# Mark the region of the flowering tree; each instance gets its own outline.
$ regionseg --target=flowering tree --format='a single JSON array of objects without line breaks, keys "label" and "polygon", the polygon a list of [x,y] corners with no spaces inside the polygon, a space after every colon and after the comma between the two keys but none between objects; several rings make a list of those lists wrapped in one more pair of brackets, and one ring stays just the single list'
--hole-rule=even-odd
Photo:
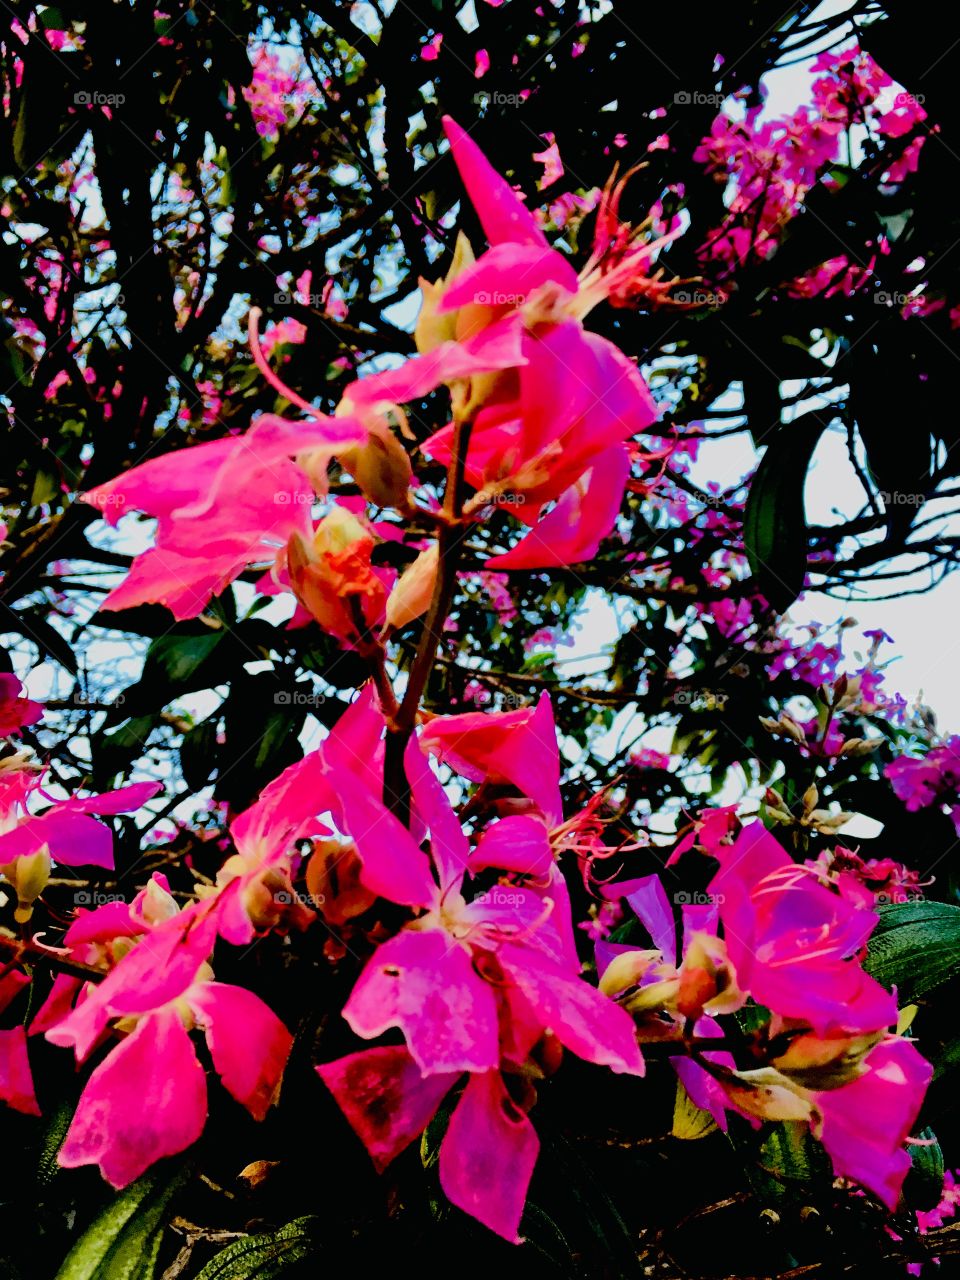
[{"label": "flowering tree", "polygon": [[[960,827],[960,745],[889,687],[890,637],[877,630],[858,654],[848,624],[796,626],[788,612],[802,592],[904,592],[949,572],[956,555],[953,425],[942,411],[960,323],[952,211],[943,204],[954,96],[897,7],[855,6],[835,18],[745,5],[742,29],[701,13],[681,41],[634,31],[632,9],[561,4],[149,5],[9,6],[2,22],[5,382],[0,705],[0,1096],[9,1148],[23,1154],[7,1202],[10,1273],[70,1278],[310,1275],[332,1259],[380,1267],[423,1245],[528,1275],[905,1275],[957,1254],[952,996],[960,962],[960,882],[950,858]],[[808,518],[804,485],[843,466],[845,508],[827,525]],[[805,102],[782,113],[766,97],[782,65],[803,66]],[[747,448],[747,473],[723,461],[731,438]]]}]

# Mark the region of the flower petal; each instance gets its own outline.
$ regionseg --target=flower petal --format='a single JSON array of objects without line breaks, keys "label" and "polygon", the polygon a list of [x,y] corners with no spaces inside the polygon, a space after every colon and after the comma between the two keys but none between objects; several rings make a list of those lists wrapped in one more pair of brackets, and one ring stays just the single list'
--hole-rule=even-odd
[{"label": "flower petal", "polygon": [[510,1099],[499,1071],[490,1071],[471,1077],[451,1120],[440,1149],[439,1174],[442,1189],[451,1202],[509,1241],[519,1243],[518,1230],[529,1186],[539,1151],[539,1141],[529,1117]]},{"label": "flower petal", "polygon": [[381,1171],[420,1134],[433,1117],[445,1095],[458,1078],[458,1073],[423,1075],[406,1048],[389,1046],[369,1049],[317,1066],[316,1070],[334,1096],[349,1123],[368,1151],[377,1169]]},{"label": "flower petal", "polygon": [[370,1039],[393,1027],[401,1028],[411,1053],[424,1074],[463,1071],[485,1071],[499,1063],[497,1011],[492,988],[474,970],[469,953],[441,929],[414,930],[406,929],[377,949],[354,988],[342,1013],[358,1036]]},{"label": "flower petal", "polygon": [[257,995],[241,987],[215,982],[197,984],[188,991],[185,998],[204,1030],[215,1068],[228,1092],[258,1120],[262,1120],[274,1101],[293,1042],[292,1036],[281,1021]]},{"label": "flower petal", "polygon": [[158,1159],[181,1152],[201,1136],[207,1113],[206,1080],[189,1037],[175,1009],[166,1007],[142,1019],[131,1035],[115,1048],[90,1076],[57,1159],[66,1168],[98,1164],[105,1179],[118,1189],[128,1185]]}]

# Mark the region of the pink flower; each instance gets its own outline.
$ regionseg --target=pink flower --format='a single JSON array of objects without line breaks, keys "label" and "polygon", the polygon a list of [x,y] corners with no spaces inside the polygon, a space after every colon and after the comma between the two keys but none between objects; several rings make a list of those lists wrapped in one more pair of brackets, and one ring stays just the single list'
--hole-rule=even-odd
[{"label": "pink flower", "polygon": [[327,418],[319,414],[310,423],[294,423],[269,414],[260,416],[245,436],[196,445],[186,455],[180,451],[149,460],[80,497],[99,509],[109,524],[116,524],[125,513],[140,510],[157,519],[156,546],[136,557],[126,579],[107,596],[102,608],[120,609],[147,602],[164,603],[179,620],[198,616],[209,601],[250,565],[272,563],[293,532],[309,533],[314,488],[301,468],[288,459],[299,455],[318,483],[323,465],[339,450],[364,442],[368,434],[356,420]]},{"label": "pink flower", "polygon": [[17,733],[23,727],[37,723],[43,717],[44,709],[41,704],[21,696],[22,683],[12,674],[0,673],[0,738]]},{"label": "pink flower", "polygon": [[495,713],[480,712],[435,717],[425,727],[420,739],[421,746],[465,777],[477,782],[510,783],[535,803],[552,827],[562,821],[562,806],[559,790],[559,758],[551,700],[544,691],[535,707]]},{"label": "pink flower", "polygon": [[839,1088],[814,1094],[820,1116],[812,1128],[831,1158],[835,1172],[873,1190],[891,1211],[896,1209],[902,1184],[912,1162],[903,1145],[915,1122],[934,1070],[910,1041],[893,1036],[879,1043],[867,1056],[863,1074]]},{"label": "pink flower", "polygon": [[[85,798],[53,799],[43,789],[41,777],[20,771],[0,775],[0,865],[7,865],[20,858],[30,857],[46,847],[55,862],[69,866],[85,865],[109,868],[114,867],[112,831],[92,815],[107,816],[136,811],[163,787],[159,782],[135,783],[110,792]],[[35,799],[50,802],[39,814],[31,812],[30,802]]]},{"label": "pink flower", "polygon": [[216,917],[200,903],[149,928],[99,985],[82,993],[75,1009],[45,1032],[52,1044],[74,1047],[78,1062],[83,1062],[116,1022],[124,1037],[95,1068],[84,1089],[57,1160],[66,1168],[95,1163],[113,1187],[125,1187],[158,1159],[182,1151],[200,1137],[207,1115],[206,1080],[190,1037],[190,1028],[202,1027],[214,1067],[227,1091],[257,1119],[263,1119],[275,1097],[293,1039],[280,1021],[251,991],[214,981],[207,962],[216,933]]},{"label": "pink flower", "polygon": [[560,180],[564,175],[564,168],[554,133],[547,133],[543,135],[548,145],[542,151],[533,153],[532,159],[542,164],[544,168],[543,176],[538,180],[538,188],[542,190]]},{"label": "pink flower", "polygon": [[262,349],[267,359],[271,356],[277,347],[286,344],[299,345],[305,341],[307,333],[305,325],[301,322],[293,318],[287,318],[269,326],[265,331],[262,338]]},{"label": "pink flower", "polygon": [[935,804],[955,804],[960,790],[960,737],[951,737],[921,758],[899,757],[887,765],[884,772],[895,793],[910,813]]},{"label": "pink flower", "polygon": [[[613,242],[606,242],[579,279],[566,258],[549,247],[535,219],[462,129],[449,119],[445,123],[453,155],[492,247],[445,286],[435,308],[437,315],[449,315],[455,327],[469,322],[493,330],[508,323],[519,336],[520,352],[494,403],[477,406],[467,457],[466,477],[478,491],[475,509],[507,490],[519,497],[511,510],[534,530],[515,551],[489,561],[492,567],[515,568],[571,563],[590,558],[614,521],[630,469],[623,441],[653,424],[658,410],[637,369],[610,342],[584,330],[580,320],[599,301],[643,276],[657,245],[617,253],[612,264]],[[453,428],[438,431],[424,446],[439,461],[448,461]],[[547,503],[558,500],[558,506],[538,524]]]},{"label": "pink flower", "polygon": [[[515,1239],[538,1146],[531,1124],[508,1092],[500,1067],[524,1064],[533,1046],[549,1032],[578,1056],[621,1072],[642,1074],[642,1062],[629,1016],[579,978],[564,881],[554,869],[545,827],[532,817],[507,818],[489,827],[472,852],[443,790],[416,741],[409,742],[405,757],[417,819],[431,831],[430,860],[404,826],[347,771],[333,770],[332,782],[342,804],[342,821],[356,843],[365,874],[384,895],[422,911],[393,938],[377,948],[343,1009],[354,1032],[370,1040],[394,1026],[402,1031],[409,1050],[372,1049],[317,1068],[380,1169],[422,1131],[449,1090],[465,1072],[470,1077],[441,1147],[440,1177],[451,1201],[508,1239]],[[511,877],[467,900],[465,880],[490,867]]]},{"label": "pink flower", "polygon": [[852,1033],[875,1032],[897,1023],[896,999],[863,971],[856,957],[879,919],[873,911],[862,909],[819,884],[809,871],[796,865],[757,821],[743,828],[734,844],[721,850],[721,869],[710,883],[709,892],[718,901],[728,952],[737,974],[738,984],[758,1001],[781,1016],[802,1021],[822,1036],[838,1031]]},{"label": "pink flower", "polygon": [[443,40],[443,33],[436,33],[421,49],[420,54],[421,58],[426,61],[436,61],[439,56]]}]

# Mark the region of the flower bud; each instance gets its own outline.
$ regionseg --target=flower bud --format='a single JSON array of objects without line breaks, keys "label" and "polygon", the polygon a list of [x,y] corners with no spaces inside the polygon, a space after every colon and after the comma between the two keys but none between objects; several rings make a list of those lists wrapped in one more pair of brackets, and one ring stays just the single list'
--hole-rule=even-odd
[{"label": "flower bud", "polygon": [[451,311],[438,314],[437,310],[446,288],[462,271],[473,264],[475,260],[472,248],[468,239],[461,230],[457,237],[453,259],[445,279],[431,283],[421,278],[419,282],[423,297],[423,302],[417,320],[414,333],[417,350],[422,354],[428,353],[446,341],[456,340],[459,311]]},{"label": "flower bud", "polygon": [[698,1019],[704,1012],[715,1015],[733,1012],[743,1007],[748,997],[737,986],[735,971],[727,955],[725,943],[714,935],[698,931],[691,936],[686,948],[680,970],[680,986],[675,1008],[682,1017]]},{"label": "flower bud", "polygon": [[391,630],[398,630],[427,611],[431,601],[437,576],[439,560],[439,547],[436,543],[419,554],[417,558],[403,573],[391,591],[386,604],[386,627]]},{"label": "flower bud", "polygon": [[729,1097],[740,1110],[764,1120],[779,1121],[807,1121],[815,1114],[814,1102],[801,1085],[797,1084],[770,1066],[754,1070],[733,1072],[723,1078],[722,1084]]},{"label": "flower bud", "polygon": [[652,967],[662,961],[662,953],[654,950],[638,950],[621,953],[615,956],[604,972],[599,982],[599,990],[606,995],[613,996],[639,983]]},{"label": "flower bud", "polygon": [[287,549],[287,563],[291,587],[303,607],[308,610],[326,631],[347,643],[358,640],[358,619],[351,605],[351,597],[358,602],[362,620],[368,627],[380,621],[386,594],[385,586],[372,568],[370,556],[376,542],[365,525],[342,507],[336,506],[320,520],[312,542],[296,532],[291,535]]},{"label": "flower bud", "polygon": [[412,477],[412,470],[408,454],[403,445],[389,429],[372,432],[365,444],[340,451],[339,458],[344,468],[353,476],[365,498],[377,506],[403,508],[407,505],[407,497]]},{"label": "flower bud", "polygon": [[884,1036],[883,1031],[859,1036],[838,1036],[830,1038],[820,1038],[811,1033],[799,1035],[793,1038],[785,1052],[770,1060],[773,1066],[797,1084],[812,1090],[826,1090],[840,1087],[861,1075],[864,1069],[863,1063],[867,1054]]},{"label": "flower bud", "polygon": [[20,856],[2,868],[3,875],[17,894],[17,906],[13,916],[18,924],[25,924],[31,919],[33,912],[33,904],[42,893],[48,884],[52,866],[48,846],[44,845],[36,853]]},{"label": "flower bud", "polygon": [[366,912],[376,900],[376,895],[361,884],[360,877],[362,866],[354,842],[329,839],[316,841],[306,867],[305,878],[310,899],[329,925],[342,925]]}]

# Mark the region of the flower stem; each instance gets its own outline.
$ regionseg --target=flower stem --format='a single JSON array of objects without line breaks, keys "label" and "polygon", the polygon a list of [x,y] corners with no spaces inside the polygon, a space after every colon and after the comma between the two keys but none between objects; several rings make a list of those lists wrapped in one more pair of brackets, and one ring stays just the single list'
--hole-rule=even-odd
[{"label": "flower stem", "polygon": [[471,429],[471,422],[456,420],[454,428],[443,507],[444,520],[438,532],[439,555],[436,581],[417,651],[412,662],[405,692],[396,713],[389,719],[386,746],[384,785],[384,804],[407,825],[409,820],[409,786],[403,765],[404,751],[415,726],[421,701],[436,659],[444,625],[454,593],[457,572],[464,548],[464,530],[462,518],[464,473]]}]

